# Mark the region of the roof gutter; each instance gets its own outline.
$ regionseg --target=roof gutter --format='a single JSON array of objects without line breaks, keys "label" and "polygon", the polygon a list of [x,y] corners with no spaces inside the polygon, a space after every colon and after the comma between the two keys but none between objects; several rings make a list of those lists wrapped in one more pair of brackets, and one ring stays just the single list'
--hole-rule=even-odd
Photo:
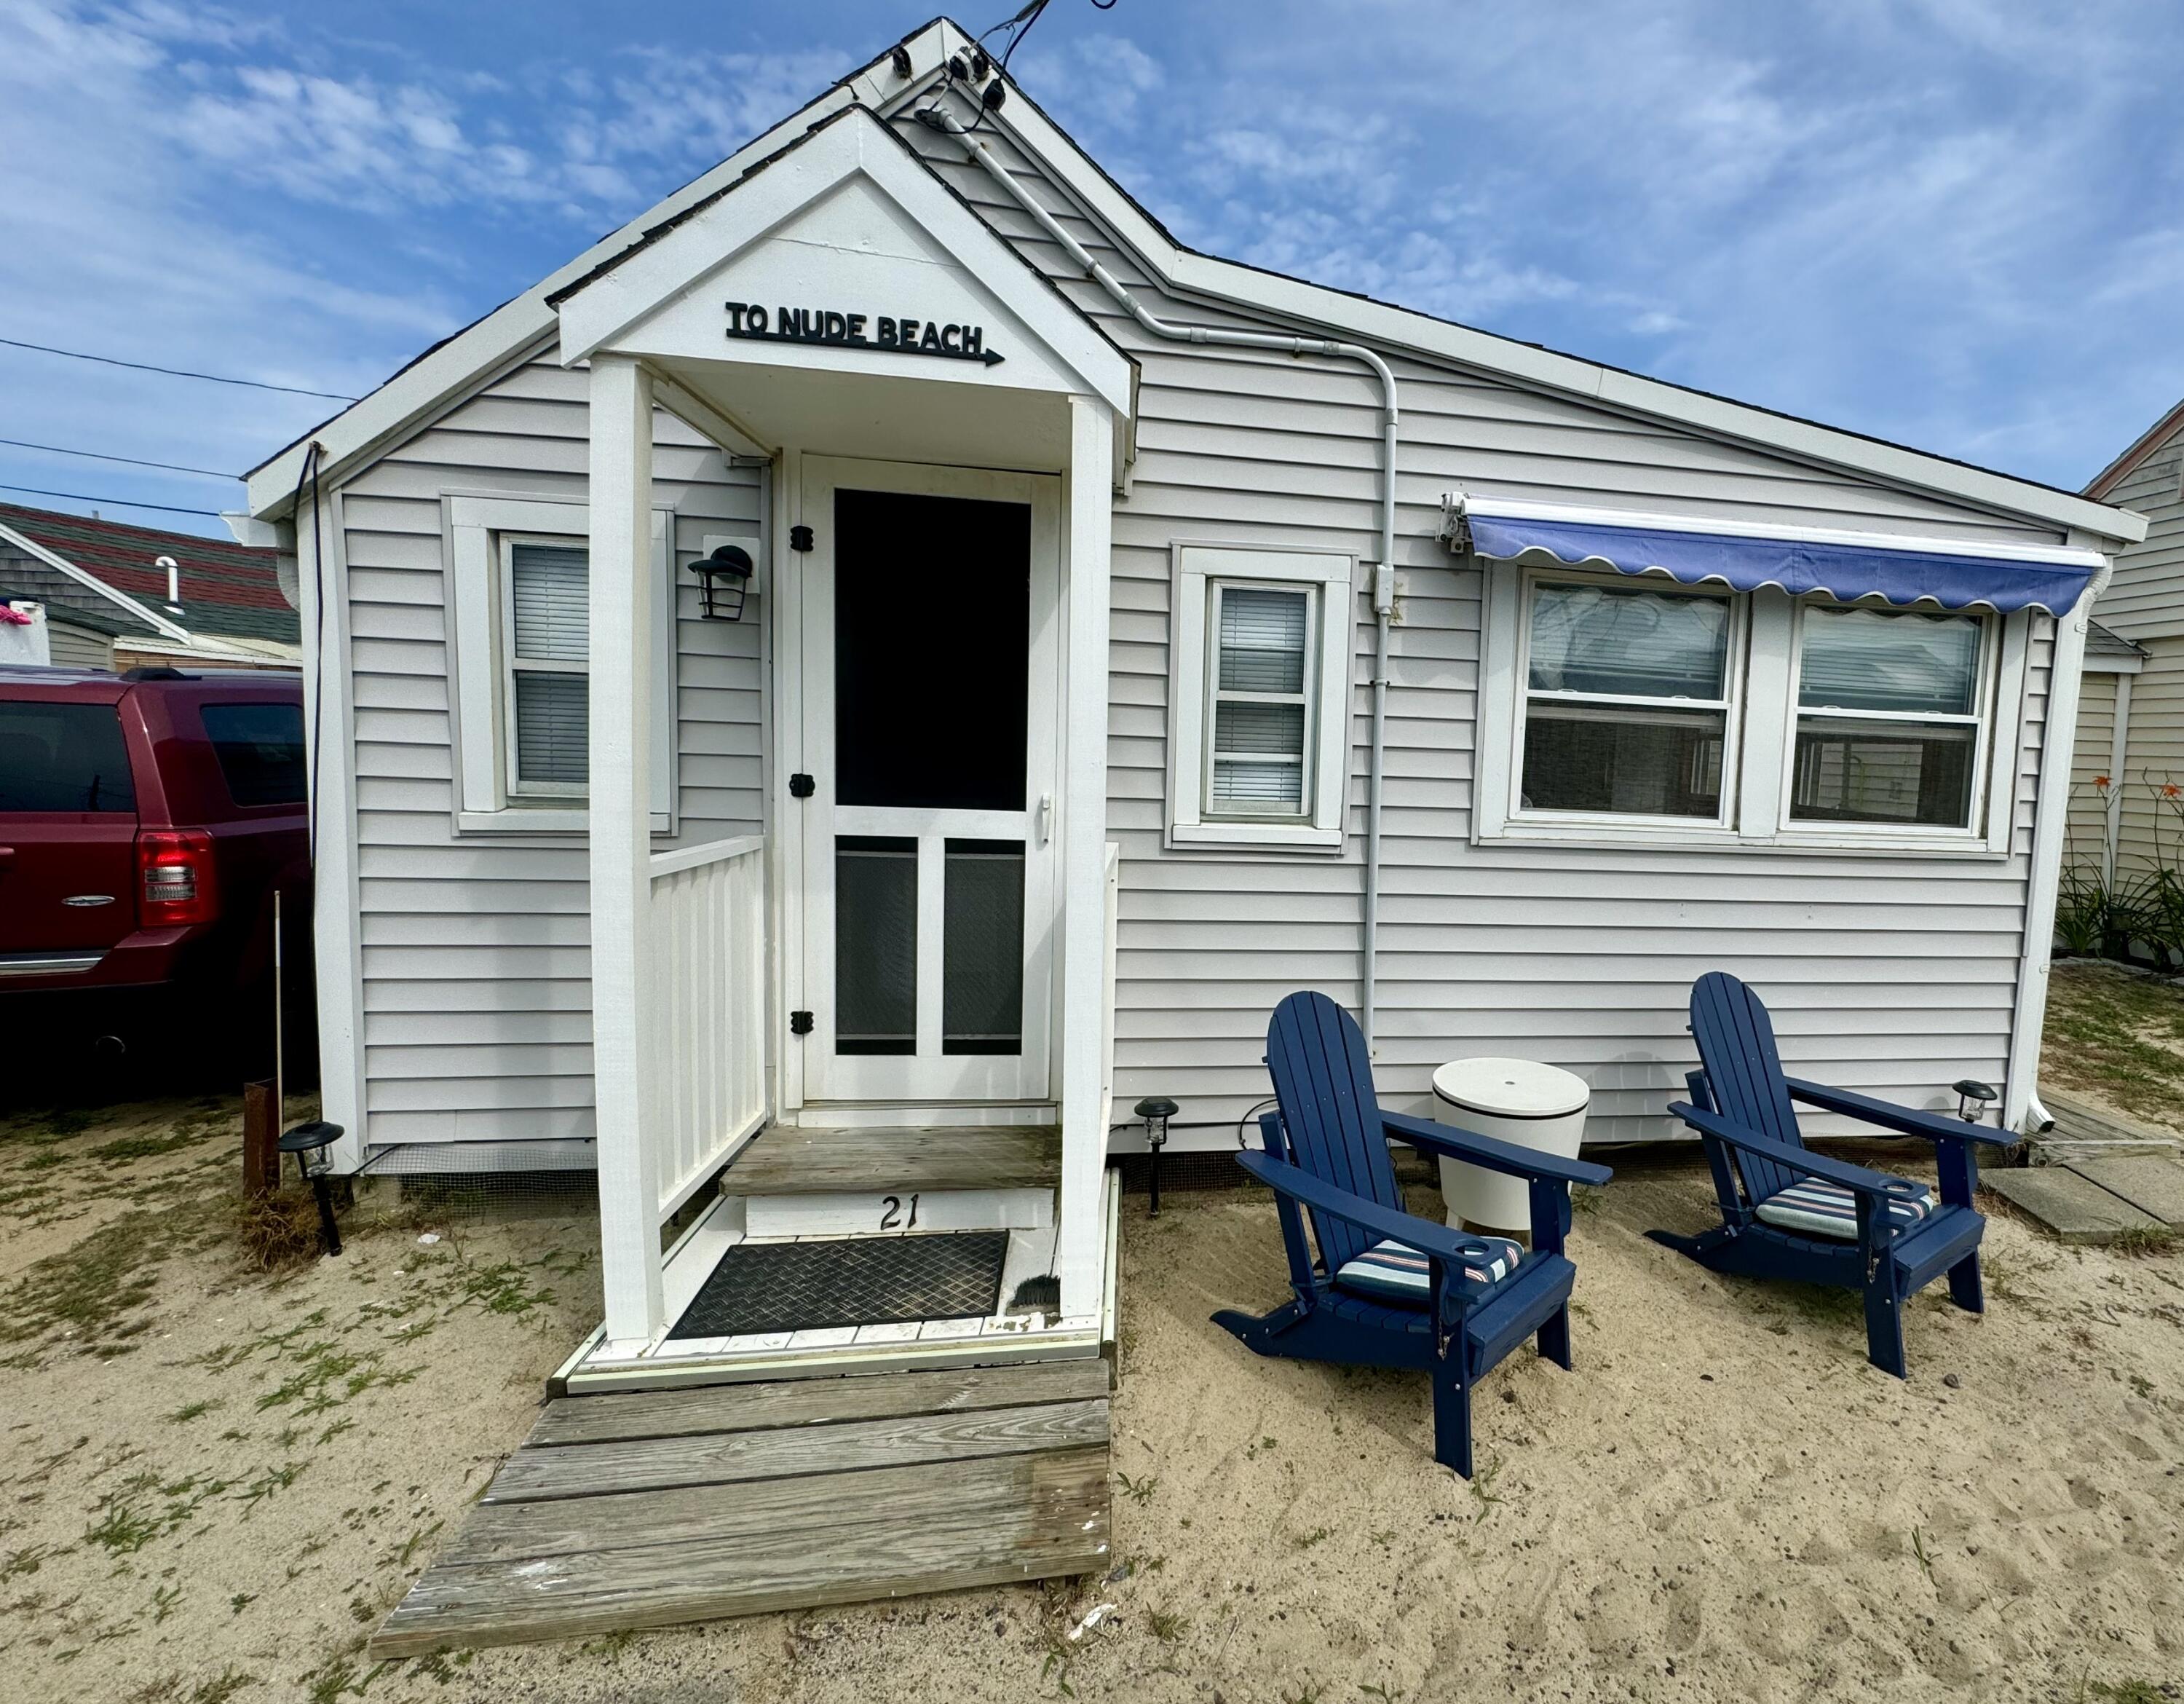
[{"label": "roof gutter", "polygon": [[1368,346],[1336,340],[1184,324],[1161,319],[1144,305],[994,158],[988,146],[936,103],[914,115],[921,123],[958,139],[968,156],[1145,332],[1164,340],[1206,346],[1245,348],[1355,361],[1370,369],[1382,389],[1383,411],[1379,556],[1371,585],[1375,624],[1367,803],[1367,830],[1362,902],[1360,1024],[1369,1048],[1376,1037],[1377,949],[1386,692],[1390,629],[1394,604],[1394,532],[1399,420],[1396,381],[1385,359]]}]

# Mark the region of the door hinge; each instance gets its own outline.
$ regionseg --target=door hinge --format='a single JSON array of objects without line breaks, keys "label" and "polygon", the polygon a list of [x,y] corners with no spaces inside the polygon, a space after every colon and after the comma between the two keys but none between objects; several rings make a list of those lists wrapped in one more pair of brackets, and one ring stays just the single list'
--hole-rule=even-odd
[{"label": "door hinge", "polygon": [[790,529],[790,548],[794,552],[809,552],[815,548],[813,528],[808,525],[793,525]]},{"label": "door hinge", "polygon": [[814,1014],[808,1010],[794,1010],[790,1014],[790,1030],[793,1036],[801,1036],[811,1033],[814,1026]]},{"label": "door hinge", "polygon": [[813,776],[809,774],[799,772],[793,774],[789,779],[789,788],[792,796],[799,799],[808,798],[813,796],[816,790],[816,783]]}]

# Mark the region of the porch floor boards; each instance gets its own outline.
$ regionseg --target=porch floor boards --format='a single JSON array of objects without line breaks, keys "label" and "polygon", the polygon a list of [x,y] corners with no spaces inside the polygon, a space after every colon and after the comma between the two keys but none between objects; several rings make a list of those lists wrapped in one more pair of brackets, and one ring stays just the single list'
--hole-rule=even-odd
[{"label": "porch floor boards", "polygon": [[1110,1526],[1109,1375],[1104,1360],[1078,1359],[978,1368],[930,1370],[554,1398],[443,1550],[369,1641],[374,1662],[450,1648],[543,1640],[1093,1572],[1107,1566]]},{"label": "porch floor boards", "polygon": [[752,1196],[852,1193],[860,1191],[1030,1188],[1058,1187],[1062,1148],[1058,1126],[972,1126],[936,1128],[794,1128],[776,1126],[763,1130],[736,1156],[720,1182],[722,1194]]}]

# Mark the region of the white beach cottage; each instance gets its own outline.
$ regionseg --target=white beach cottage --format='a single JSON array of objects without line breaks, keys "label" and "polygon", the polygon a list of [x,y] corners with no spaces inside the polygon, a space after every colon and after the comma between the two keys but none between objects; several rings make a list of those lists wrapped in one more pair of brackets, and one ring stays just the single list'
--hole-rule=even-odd
[{"label": "white beach cottage", "polygon": [[[315,733],[325,1102],[348,1170],[596,1166],[603,1213],[605,1325],[566,1372],[570,1389],[770,1376],[802,1366],[1097,1355],[1115,1275],[1107,1159],[1139,1094],[1178,1099],[1177,1145],[1228,1146],[1264,1083],[1263,1025],[1282,994],[1317,986],[1362,1016],[1390,1100],[1422,1106],[1433,1067],[1464,1054],[1519,1053],[1568,1067],[1592,1087],[1591,1141],[1668,1137],[1692,979],[1724,967],[1764,990],[1795,1063],[1814,1078],[1927,1105],[1965,1073],[2007,1082],[2005,1118],[2036,1116],[2034,1073],[2088,588],[2143,522],[2083,497],[1650,380],[1184,249],[1059,131],[945,21],[933,23],[255,471],[253,515],[300,556]],[[921,1323],[672,1333],[729,1249],[800,1235],[904,1232],[1009,1232],[1000,1306]],[[1023,1279],[1056,1279],[1043,1308],[1005,1310]],[[712,1202],[666,1258],[661,1225]]]}]

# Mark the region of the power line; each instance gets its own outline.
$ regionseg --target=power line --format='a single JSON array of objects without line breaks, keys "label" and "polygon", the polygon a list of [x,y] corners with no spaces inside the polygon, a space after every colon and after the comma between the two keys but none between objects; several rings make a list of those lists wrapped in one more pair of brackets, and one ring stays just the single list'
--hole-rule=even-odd
[{"label": "power line", "polygon": [[122,456],[0,438],[0,445],[20,448],[43,452],[203,476],[226,480],[238,480],[240,477],[213,470]]},{"label": "power line", "polygon": [[95,496],[0,483],[0,490],[34,494],[86,503],[150,510],[219,518],[221,511],[188,507]]},{"label": "power line", "polygon": [[69,358],[135,370],[276,392],[351,402],[359,399],[353,396],[155,366],[42,345],[16,339],[0,338],[0,344]]}]

